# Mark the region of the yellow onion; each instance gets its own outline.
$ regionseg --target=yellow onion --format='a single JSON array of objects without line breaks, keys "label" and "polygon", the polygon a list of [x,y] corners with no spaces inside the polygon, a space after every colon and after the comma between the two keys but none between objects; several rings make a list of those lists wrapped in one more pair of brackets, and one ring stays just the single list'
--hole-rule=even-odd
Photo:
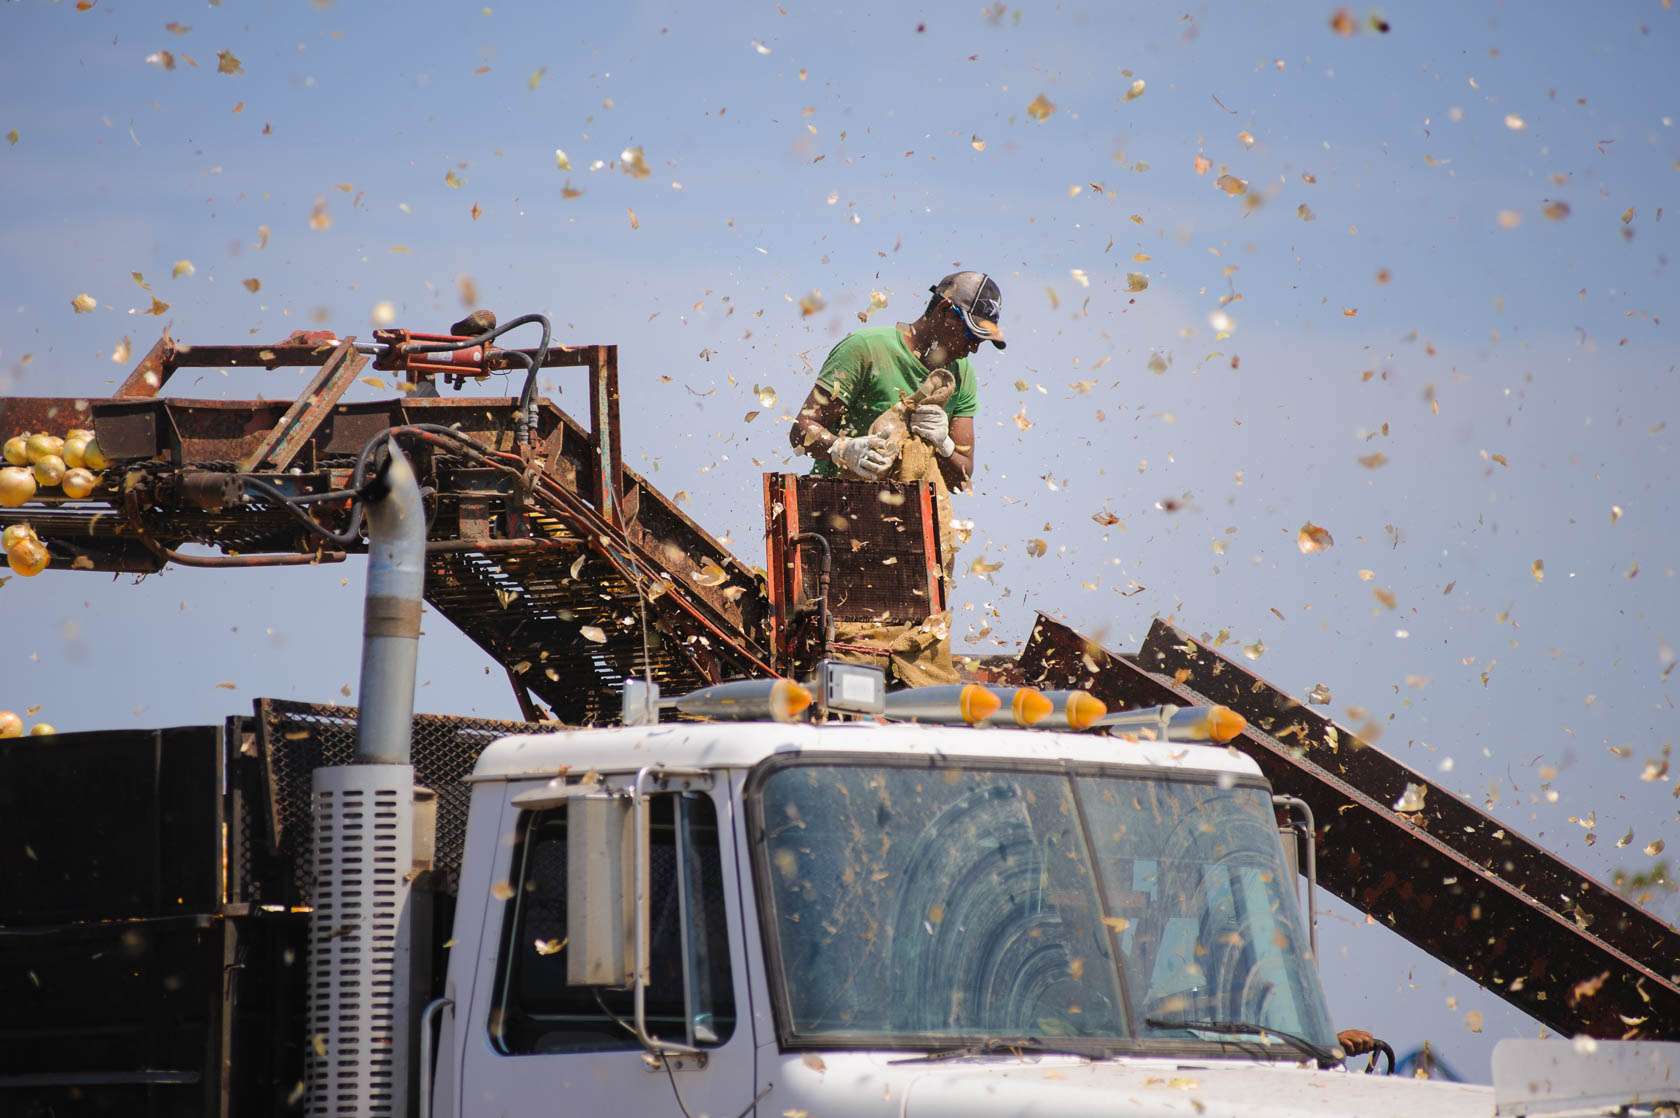
[{"label": "yellow onion", "polygon": [[36,478],[30,469],[17,466],[0,467],[0,506],[9,507],[20,507],[34,496],[37,486]]},{"label": "yellow onion", "polygon": [[73,434],[66,437],[63,450],[61,456],[68,467],[74,468],[84,466],[84,452],[90,437],[78,434]]},{"label": "yellow onion", "polygon": [[57,453],[42,456],[36,460],[31,468],[38,483],[47,486],[56,486],[63,480],[68,468],[62,458]]},{"label": "yellow onion", "polygon": [[50,557],[46,547],[37,539],[31,538],[19,542],[7,552],[7,561],[13,571],[24,577],[33,577],[49,566]]},{"label": "yellow onion", "polygon": [[94,437],[94,433],[91,429],[78,427],[69,429],[65,435],[65,439],[78,438],[90,439]]},{"label": "yellow onion", "polygon": [[30,736],[40,736],[53,735],[57,733],[56,729],[50,724],[44,722],[35,724],[30,730]]},{"label": "yellow onion", "polygon": [[91,494],[99,482],[97,476],[85,468],[71,468],[62,476],[61,485],[65,496],[74,499],[84,498]]},{"label": "yellow onion", "polygon": [[64,440],[46,433],[36,433],[28,436],[26,443],[26,451],[28,462],[32,464],[49,455],[60,456]]},{"label": "yellow onion", "polygon": [[19,540],[36,538],[32,527],[26,523],[15,523],[7,526],[0,535],[0,550],[9,551]]},{"label": "yellow onion", "polygon": [[21,719],[15,712],[8,710],[0,710],[0,738],[8,738],[22,736],[23,732],[23,724]]},{"label": "yellow onion", "polygon": [[102,450],[97,439],[89,439],[82,450],[83,465],[91,470],[102,470],[108,467],[111,463]]},{"label": "yellow onion", "polygon": [[4,444],[3,453],[5,460],[12,465],[20,466],[29,465],[27,450],[28,434],[22,434],[7,439]]}]

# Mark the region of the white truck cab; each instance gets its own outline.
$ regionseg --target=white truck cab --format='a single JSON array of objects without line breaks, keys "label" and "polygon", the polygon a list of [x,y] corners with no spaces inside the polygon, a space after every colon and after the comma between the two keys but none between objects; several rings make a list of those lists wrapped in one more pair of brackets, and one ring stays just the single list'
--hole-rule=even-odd
[{"label": "white truck cab", "polygon": [[1351,1074],[1343,1070],[1266,784],[1253,761],[1232,749],[1062,733],[870,723],[762,723],[673,723],[511,737],[489,746],[477,762],[445,994],[426,1017],[425,1053],[437,1020],[430,1112],[441,1115],[782,1115],[1383,1114],[1490,1115],[1494,1098],[1487,1088]]}]

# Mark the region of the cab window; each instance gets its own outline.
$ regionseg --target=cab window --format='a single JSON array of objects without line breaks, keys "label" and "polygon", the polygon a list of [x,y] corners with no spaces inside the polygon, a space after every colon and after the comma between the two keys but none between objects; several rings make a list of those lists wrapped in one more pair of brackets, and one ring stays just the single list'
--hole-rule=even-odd
[{"label": "cab window", "polygon": [[[523,814],[513,855],[494,1003],[488,1024],[493,1048],[506,1055],[638,1049],[630,1024],[634,1011],[630,988],[567,985],[567,809],[563,806]],[[734,1031],[735,1018],[716,813],[712,800],[701,792],[650,795],[650,985],[645,997],[646,1024],[651,1035],[704,1048],[722,1045]]]}]

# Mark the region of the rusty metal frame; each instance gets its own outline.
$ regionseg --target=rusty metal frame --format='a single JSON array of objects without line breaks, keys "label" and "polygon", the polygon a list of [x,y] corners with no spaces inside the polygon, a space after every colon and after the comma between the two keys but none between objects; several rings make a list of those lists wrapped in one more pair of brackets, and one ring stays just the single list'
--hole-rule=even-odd
[{"label": "rusty metal frame", "polygon": [[338,345],[338,339],[329,331],[299,331],[281,342],[270,345],[193,346],[178,343],[165,332],[112,396],[116,398],[155,398],[176,370],[189,367],[212,368],[221,366],[278,368],[288,366],[317,366],[327,361]]},{"label": "rusty metal frame", "polygon": [[618,497],[623,491],[623,478],[620,413],[620,400],[616,346],[595,346],[590,365],[590,388],[591,444],[596,464],[596,487],[593,495],[597,509],[610,524],[621,527],[623,522]]},{"label": "rusty metal frame", "polygon": [[[91,503],[29,514],[51,516],[59,532],[52,563],[93,569],[156,570],[167,564],[231,568],[340,561],[363,545],[321,550],[297,520],[264,507],[189,508],[171,488],[136,484],[194,467],[259,476],[290,493],[316,493],[347,486],[350,461],[382,430],[435,424],[457,430],[477,451],[462,449],[475,465],[456,466],[450,445],[417,446],[417,464],[437,484],[438,537],[427,544],[429,575],[453,571],[437,607],[506,668],[522,659],[534,633],[563,651],[576,636],[571,608],[615,634],[599,652],[585,645],[602,683],[631,663],[644,663],[685,686],[774,672],[764,647],[767,609],[761,578],[622,461],[618,349],[612,345],[553,346],[541,366],[587,369],[590,410],[588,427],[540,397],[528,427],[517,398],[407,396],[346,403],[342,396],[368,361],[353,339],[303,331],[272,345],[190,346],[162,336],[112,397],[104,400],[0,399],[0,431],[70,425],[91,426],[119,470]],[[227,401],[161,396],[174,371],[188,367],[262,367],[319,366],[298,399]],[[591,705],[572,702],[582,667],[539,678],[509,676],[522,711]],[[584,551],[604,557],[604,581],[571,603],[564,570]],[[483,347],[479,365],[450,366],[466,379],[477,370],[529,368],[536,351]],[[646,609],[651,641],[604,624],[603,617]],[[230,554],[197,554],[180,549],[193,541],[221,547]],[[321,504],[316,513],[342,528],[342,508]],[[694,577],[714,562],[728,573],[722,582]],[[616,715],[615,703],[591,712],[589,718]],[[546,611],[551,605],[567,616],[558,621]]]},{"label": "rusty metal frame", "polygon": [[784,668],[792,652],[789,629],[794,611],[802,596],[802,563],[798,545],[792,540],[800,529],[797,475],[767,473],[763,475],[767,557],[767,590],[770,606],[769,644],[774,663]]},{"label": "rusty metal frame", "polygon": [[542,713],[538,708],[529,689],[511,665],[504,665],[506,673],[525,721],[535,723],[544,721]]},{"label": "rusty metal frame", "polygon": [[354,336],[341,341],[321,367],[319,372],[259,443],[238,462],[239,472],[252,472],[268,460],[277,472],[287,469],[367,363],[367,358],[354,349]]},{"label": "rusty metal frame", "polygon": [[[1560,1033],[1608,1037],[1680,1038],[1680,984],[1652,967],[1680,957],[1680,933],[1492,818],[1302,705],[1219,653],[1158,619],[1137,656],[1116,655],[1042,613],[1017,663],[1027,682],[1046,687],[1082,687],[1113,707],[1221,702],[1245,715],[1250,727],[1231,744],[1256,760],[1277,793],[1298,796],[1310,805],[1319,824],[1318,884]],[[1390,806],[1409,783],[1427,788],[1424,811],[1406,816]]]},{"label": "rusty metal frame", "polygon": [[938,504],[932,482],[924,482],[918,488],[919,509],[923,525],[924,550],[928,581],[929,616],[935,616],[947,609],[946,585],[944,575],[944,559],[942,555],[942,540],[938,518]]}]

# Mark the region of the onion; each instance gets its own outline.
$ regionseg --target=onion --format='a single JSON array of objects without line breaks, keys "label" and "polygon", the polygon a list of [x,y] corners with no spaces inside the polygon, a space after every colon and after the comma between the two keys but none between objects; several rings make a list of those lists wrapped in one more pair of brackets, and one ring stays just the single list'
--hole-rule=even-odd
[{"label": "onion", "polygon": [[90,495],[98,484],[98,478],[92,472],[82,468],[72,468],[65,473],[61,481],[61,485],[65,496],[74,499],[81,499]]},{"label": "onion", "polygon": [[75,438],[92,439],[95,433],[89,428],[70,428],[66,433],[65,439]]},{"label": "onion", "polygon": [[22,736],[23,732],[23,724],[21,719],[16,713],[9,710],[0,710],[0,738],[8,738]]},{"label": "onion", "polygon": [[29,464],[27,449],[28,434],[13,436],[5,441],[3,452],[5,460],[12,465],[23,466]]},{"label": "onion", "polygon": [[25,577],[32,577],[48,567],[50,560],[50,556],[46,547],[35,537],[20,542],[7,552],[7,561],[12,570]]},{"label": "onion", "polygon": [[37,539],[32,538],[21,541],[7,552],[7,561],[13,571],[24,577],[32,577],[38,574],[49,565],[50,557],[46,547]]},{"label": "onion", "polygon": [[60,456],[64,440],[46,433],[36,433],[28,436],[26,443],[26,452],[28,460],[31,464],[49,455]]},{"label": "onion", "polygon": [[84,457],[85,447],[90,440],[88,436],[74,434],[66,437],[64,447],[61,455],[67,466],[72,468],[85,466]]},{"label": "onion", "polygon": [[31,468],[38,483],[47,486],[54,486],[59,484],[65,476],[67,469],[65,462],[57,453],[42,456],[36,460]]},{"label": "onion", "polygon": [[9,551],[19,540],[36,538],[32,528],[28,523],[15,523],[7,526],[0,535],[0,550]]},{"label": "onion", "polygon": [[34,496],[37,486],[36,479],[30,469],[17,466],[0,467],[0,506],[9,507],[20,507]]},{"label": "onion", "polygon": [[58,731],[50,724],[44,722],[35,724],[30,731],[30,736],[38,736],[55,735]]},{"label": "onion", "polygon": [[92,470],[101,470],[107,468],[111,463],[100,447],[97,439],[89,439],[85,445],[82,454],[84,466]]}]

